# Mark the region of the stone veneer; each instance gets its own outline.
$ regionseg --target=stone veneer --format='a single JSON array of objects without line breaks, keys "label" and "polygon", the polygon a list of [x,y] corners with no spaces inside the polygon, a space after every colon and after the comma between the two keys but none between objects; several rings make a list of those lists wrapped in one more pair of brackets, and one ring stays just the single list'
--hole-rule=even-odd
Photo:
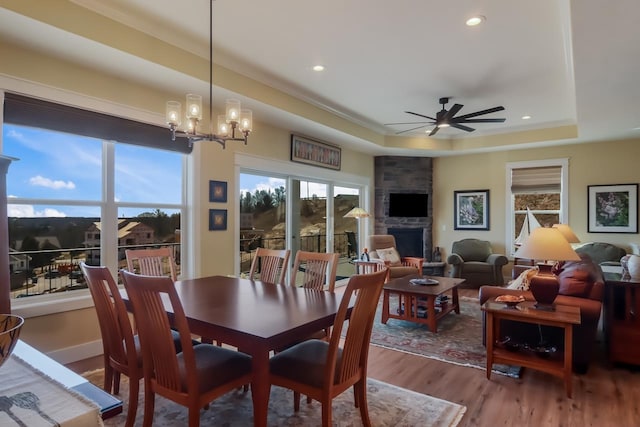
[{"label": "stone veneer", "polygon": [[[374,183],[375,187],[374,214],[375,218],[374,227],[375,234],[388,234],[388,229],[417,229],[422,228],[423,234],[423,252],[425,260],[431,260],[432,254],[432,226],[433,222],[432,211],[432,170],[433,158],[420,157],[385,156],[375,157]],[[424,193],[428,193],[428,217],[388,217],[389,193]]]}]

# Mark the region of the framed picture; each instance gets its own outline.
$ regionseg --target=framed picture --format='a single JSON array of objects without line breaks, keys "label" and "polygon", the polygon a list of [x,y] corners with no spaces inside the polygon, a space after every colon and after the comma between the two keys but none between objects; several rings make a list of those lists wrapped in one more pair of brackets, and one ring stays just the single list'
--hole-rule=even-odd
[{"label": "framed picture", "polygon": [[292,134],[291,137],[291,160],[297,162],[336,170],[340,170],[341,166],[341,148],[336,146],[331,145]]},{"label": "framed picture", "polygon": [[209,231],[223,230],[227,229],[227,209],[209,209]]},{"label": "framed picture", "polygon": [[209,201],[212,202],[227,203],[227,182],[210,180],[209,185]]},{"label": "framed picture", "polygon": [[489,219],[489,190],[470,190],[468,191],[454,191],[454,230],[490,230]]},{"label": "framed picture", "polygon": [[638,233],[638,184],[618,184],[616,185],[594,185],[588,186],[588,232],[600,233]]}]

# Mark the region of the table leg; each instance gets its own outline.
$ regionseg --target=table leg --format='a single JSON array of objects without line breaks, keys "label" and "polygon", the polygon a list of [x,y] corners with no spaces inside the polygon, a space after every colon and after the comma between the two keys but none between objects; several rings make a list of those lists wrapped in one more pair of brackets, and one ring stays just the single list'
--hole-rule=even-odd
[{"label": "table leg", "polygon": [[487,350],[486,359],[486,373],[487,379],[491,378],[492,367],[493,363],[494,332],[494,320],[492,312],[486,312],[486,352]]},{"label": "table leg", "polygon": [[568,397],[571,398],[572,396],[572,340],[573,328],[570,324],[565,326],[564,339],[564,373],[565,387]]},{"label": "table leg", "polygon": [[389,291],[384,289],[383,294],[383,308],[381,322],[384,324],[386,324],[389,318],[389,302],[390,304]]},{"label": "table leg", "polygon": [[456,314],[460,314],[460,308],[458,290],[457,286],[452,288],[452,302],[454,306],[454,310]]},{"label": "table leg", "polygon": [[435,300],[436,296],[432,295],[427,295],[427,317],[429,330],[434,333],[437,333],[437,325],[435,307]]},{"label": "table leg", "polygon": [[254,427],[267,427],[268,405],[270,392],[269,369],[269,350],[265,348],[254,348],[252,355],[252,362],[253,376],[251,384],[251,389],[253,405]]}]

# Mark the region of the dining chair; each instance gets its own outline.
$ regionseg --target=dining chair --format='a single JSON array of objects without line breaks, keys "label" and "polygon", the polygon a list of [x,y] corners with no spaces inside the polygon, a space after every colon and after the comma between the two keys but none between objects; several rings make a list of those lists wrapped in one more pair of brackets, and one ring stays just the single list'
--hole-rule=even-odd
[{"label": "dining chair", "polygon": [[291,286],[301,286],[305,288],[321,290],[327,290],[334,293],[339,254],[335,253],[320,253],[297,250],[290,282]]},{"label": "dining chair", "polygon": [[126,308],[120,295],[118,286],[108,268],[104,266],[89,266],[81,262],[80,267],[90,291],[96,310],[102,337],[104,364],[104,390],[110,393],[119,394],[120,375],[123,374],[129,377],[129,400],[125,427],[133,426],[137,412],[139,381],[142,377],[142,359],[139,350],[139,342],[134,335]]},{"label": "dining chair", "polygon": [[[371,425],[368,413],[366,388],[368,350],[374,317],[388,268],[384,269],[370,274],[354,275],[350,278],[341,300],[329,342],[321,340],[307,340],[274,355],[270,360],[270,384],[294,390],[294,412],[299,410],[301,393],[322,403],[322,426],[332,426],[332,400],[353,385],[355,406],[359,407],[362,421],[365,426]],[[350,313],[348,306],[355,293],[355,302]],[[344,345],[339,346],[344,335]]]},{"label": "dining chair", "polygon": [[255,253],[255,256],[252,262],[249,274],[249,278],[254,279],[258,279],[262,282],[285,285],[285,280],[286,272],[290,255],[290,250],[286,249],[281,250],[269,249],[258,247]]},{"label": "dining chair", "polygon": [[168,247],[163,247],[152,249],[127,249],[125,252],[127,263],[127,270],[143,275],[154,276],[166,276],[171,277],[174,282],[177,280],[177,269],[172,250]]},{"label": "dining chair", "polygon": [[[252,376],[252,358],[246,354],[226,348],[208,344],[190,346],[191,335],[187,319],[173,282],[169,277],[148,276],[138,275],[121,269],[120,274],[133,308],[133,312],[138,328],[143,359],[145,398],[143,427],[152,427],[156,394],[187,407],[190,427],[198,427],[200,422],[200,410],[217,398],[228,392],[251,382]],[[172,312],[173,325],[178,331],[184,350],[178,354],[173,351],[169,317],[167,310]]]}]

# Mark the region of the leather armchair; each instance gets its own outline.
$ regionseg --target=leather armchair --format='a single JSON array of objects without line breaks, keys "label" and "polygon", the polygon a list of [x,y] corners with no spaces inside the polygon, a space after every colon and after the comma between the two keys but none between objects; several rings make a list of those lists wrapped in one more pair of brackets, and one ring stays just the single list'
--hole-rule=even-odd
[{"label": "leather armchair", "polygon": [[[422,270],[422,265],[425,259],[418,257],[400,257],[400,261],[398,265],[393,265],[386,261],[385,262],[389,268],[388,273],[388,279],[403,277],[409,275],[421,274]],[[368,240],[369,242],[369,254],[371,259],[373,260],[382,259],[376,251],[381,249],[396,248],[396,243],[394,235],[371,235]]]},{"label": "leather armchair", "polygon": [[626,255],[626,250],[615,245],[603,242],[590,242],[575,248],[575,251],[579,254],[586,254],[597,264],[604,266],[621,266],[620,259]]},{"label": "leather armchair", "polygon": [[453,243],[452,248],[452,252],[447,259],[447,263],[452,266],[451,277],[462,278],[466,279],[466,284],[477,285],[492,285],[501,286],[505,283],[502,273],[502,267],[508,263],[506,255],[493,253],[490,241],[468,238]]}]

